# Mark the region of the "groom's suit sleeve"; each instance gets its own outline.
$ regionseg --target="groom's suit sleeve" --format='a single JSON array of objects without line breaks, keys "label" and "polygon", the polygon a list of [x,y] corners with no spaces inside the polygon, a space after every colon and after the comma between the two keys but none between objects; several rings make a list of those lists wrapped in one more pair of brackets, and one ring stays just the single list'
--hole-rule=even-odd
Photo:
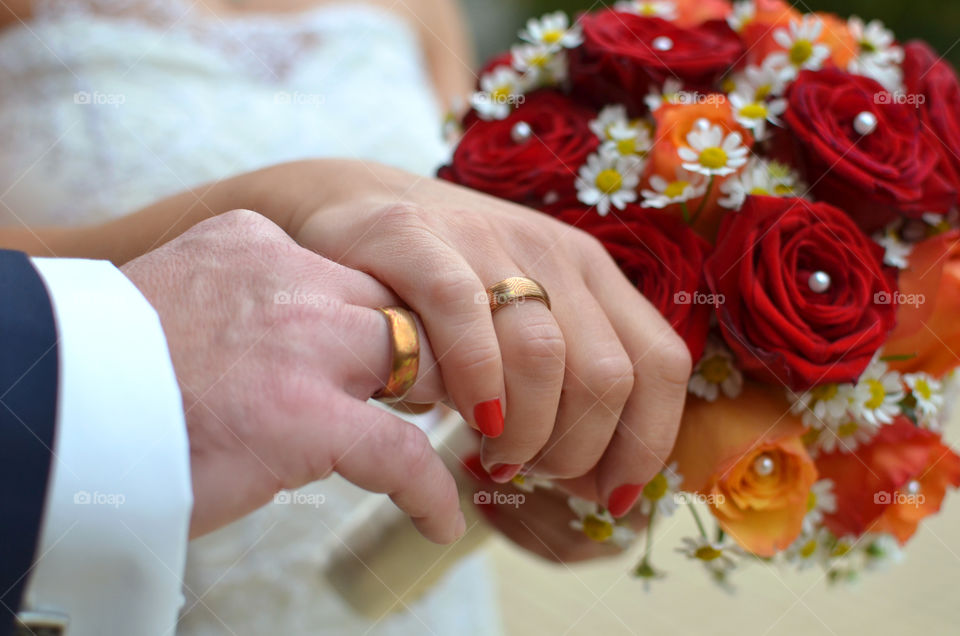
[{"label": "groom's suit sleeve", "polygon": [[107,262],[60,259],[29,259],[19,254],[0,251],[0,368],[0,447],[0,491],[5,518],[0,531],[0,583],[6,622],[0,625],[0,633],[8,633],[13,613],[30,620],[64,619],[70,636],[173,633],[182,596],[181,591],[191,505],[188,444],[179,391],[158,315],[128,279]]}]

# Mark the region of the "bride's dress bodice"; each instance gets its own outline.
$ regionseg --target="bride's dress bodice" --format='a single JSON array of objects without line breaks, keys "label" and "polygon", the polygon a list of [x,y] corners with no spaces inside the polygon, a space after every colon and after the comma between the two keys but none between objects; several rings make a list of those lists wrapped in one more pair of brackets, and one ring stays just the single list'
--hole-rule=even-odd
[{"label": "bride's dress bodice", "polygon": [[[323,6],[303,14],[221,18],[200,12],[190,0],[42,0],[35,3],[34,19],[0,31],[0,225],[84,224],[126,214],[165,196],[259,167],[295,159],[324,156],[371,159],[428,175],[444,157],[440,120],[416,33],[401,18],[359,3]],[[470,561],[406,614],[376,622],[352,615],[321,576],[330,552],[343,545],[335,530],[346,519],[355,524],[375,502],[342,480],[330,479],[307,488],[308,494],[323,495],[323,506],[274,504],[191,545],[185,588],[187,615],[178,627],[185,634],[331,634],[494,633],[496,621],[482,563]]]},{"label": "bride's dress bodice", "polygon": [[[302,14],[275,14],[224,18],[210,15],[188,0],[42,0],[35,3],[35,19],[0,32],[0,191],[7,206],[31,224],[76,224],[127,213],[162,197],[226,176],[285,161],[316,156],[356,157],[380,161],[428,174],[442,157],[439,115],[425,71],[417,36],[401,18],[361,3],[326,5]],[[0,205],[0,223],[14,223],[11,213]]]}]

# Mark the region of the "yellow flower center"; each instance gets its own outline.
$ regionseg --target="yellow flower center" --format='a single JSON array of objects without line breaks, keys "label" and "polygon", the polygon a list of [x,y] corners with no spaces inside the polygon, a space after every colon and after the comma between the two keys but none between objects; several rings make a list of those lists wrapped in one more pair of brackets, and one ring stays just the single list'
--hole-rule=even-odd
[{"label": "yellow flower center", "polygon": [[583,533],[590,539],[596,542],[604,542],[610,539],[613,533],[613,526],[609,523],[593,515],[588,515],[583,521]]},{"label": "yellow flower center", "polygon": [[887,394],[885,389],[882,383],[875,379],[868,379],[868,384],[871,397],[865,404],[866,408],[875,409],[881,407]]},{"label": "yellow flower center", "polygon": [[833,399],[838,393],[838,385],[834,383],[821,385],[814,388],[811,393],[814,402],[821,401],[827,401]]},{"label": "yellow flower center", "polygon": [[662,473],[658,473],[651,481],[647,483],[642,492],[643,497],[651,501],[658,501],[666,495],[669,485],[666,478]]},{"label": "yellow flower center", "polygon": [[542,35],[542,39],[545,43],[550,44],[554,44],[560,41],[563,37],[565,33],[563,30],[557,29],[550,29],[552,30],[545,31]]},{"label": "yellow flower center", "polygon": [[845,555],[850,552],[851,548],[850,544],[844,543],[838,543],[832,551],[832,557],[841,557]]},{"label": "yellow flower center", "polygon": [[820,434],[818,430],[814,429],[810,429],[802,435],[802,440],[805,446],[813,445],[818,439]]},{"label": "yellow flower center", "polygon": [[501,85],[494,88],[491,92],[491,97],[494,102],[501,103],[505,102],[509,98],[512,93],[510,85]]},{"label": "yellow flower center", "polygon": [[700,374],[704,379],[713,384],[719,384],[725,381],[729,377],[731,370],[728,360],[724,356],[716,355],[701,362],[700,367]]},{"label": "yellow flower center", "polygon": [[814,540],[810,540],[801,548],[800,555],[804,558],[810,558],[815,552],[817,548],[817,542]]},{"label": "yellow flower center", "polygon": [[873,53],[877,52],[877,49],[872,42],[864,39],[858,43],[861,51],[867,53]]},{"label": "yellow flower center", "polygon": [[765,100],[771,93],[773,88],[771,84],[766,84],[757,87],[755,91],[755,100],[760,101]]},{"label": "yellow flower center", "polygon": [[533,67],[542,68],[546,66],[549,62],[551,58],[550,58],[549,54],[543,53],[538,53],[528,58],[528,64]]},{"label": "yellow flower center", "polygon": [[791,63],[795,66],[802,66],[813,54],[813,44],[808,40],[803,39],[795,41],[789,52],[789,56]]},{"label": "yellow flower center", "polygon": [[636,154],[636,139],[633,137],[627,137],[617,141],[617,148],[619,153],[623,155]]},{"label": "yellow flower center", "polygon": [[721,147],[710,147],[701,151],[699,158],[700,164],[709,169],[720,169],[727,165],[728,157],[727,153]]},{"label": "yellow flower center", "polygon": [[914,388],[914,392],[919,394],[924,400],[929,400],[932,395],[932,391],[930,386],[927,380],[921,378],[916,381]]},{"label": "yellow flower center", "polygon": [[783,196],[788,196],[793,194],[794,190],[791,186],[783,184],[778,184],[775,188],[776,194]]},{"label": "yellow flower center", "polygon": [[759,186],[754,186],[750,191],[750,195],[756,195],[767,196],[771,193],[767,189]]},{"label": "yellow flower center", "polygon": [[851,421],[841,425],[837,427],[837,433],[840,438],[849,437],[855,434],[859,428],[856,422]]},{"label": "yellow flower center", "polygon": [[764,104],[755,102],[755,103],[748,104],[742,107],[739,112],[742,117],[753,120],[762,119],[767,118],[767,109]]},{"label": "yellow flower center", "polygon": [[648,17],[657,16],[659,12],[655,4],[651,2],[643,2],[638,8],[639,14]]},{"label": "yellow flower center", "polygon": [[722,83],[722,88],[725,93],[731,93],[735,91],[736,87],[736,83],[732,77],[725,77]]},{"label": "yellow flower center", "polygon": [[511,481],[515,484],[521,486],[525,485],[526,481],[526,477],[520,474],[515,475]]},{"label": "yellow flower center", "polygon": [[662,193],[670,199],[682,197],[685,191],[690,184],[689,182],[680,180],[669,183]]},{"label": "yellow flower center", "polygon": [[707,562],[715,560],[723,555],[723,551],[712,547],[712,546],[707,545],[699,547],[695,552],[694,555],[697,559]]},{"label": "yellow flower center", "polygon": [[817,501],[817,495],[812,491],[808,494],[807,503],[807,511],[811,511],[816,507]]},{"label": "yellow flower center", "polygon": [[611,194],[620,190],[622,186],[623,180],[622,176],[617,170],[611,169],[605,169],[598,174],[595,182],[598,189],[605,194]]}]

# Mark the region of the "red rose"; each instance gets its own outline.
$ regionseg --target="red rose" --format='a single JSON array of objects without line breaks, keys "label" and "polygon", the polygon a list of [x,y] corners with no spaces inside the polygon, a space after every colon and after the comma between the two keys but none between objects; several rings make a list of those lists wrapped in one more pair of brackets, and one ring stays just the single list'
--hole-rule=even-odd
[{"label": "red rose", "polygon": [[894,534],[902,545],[913,535],[922,519],[938,511],[949,486],[960,487],[960,457],[942,443],[940,436],[928,430],[917,427],[904,417],[900,417],[891,424],[882,427],[869,443],[859,447],[852,453],[835,452],[820,456],[816,461],[819,477],[833,480],[837,504],[836,512],[825,515],[824,522],[827,528],[837,536],[860,535],[868,531]]},{"label": "red rose", "polygon": [[622,103],[637,116],[645,111],[644,98],[652,86],[662,86],[666,79],[675,78],[682,80],[686,89],[709,91],[740,57],[743,51],[741,41],[723,20],[715,20],[685,29],[662,19],[608,10],[582,14],[578,20],[583,29],[584,43],[569,53],[570,76],[574,94],[597,107]]},{"label": "red rose", "polygon": [[707,296],[702,274],[703,264],[710,249],[709,243],[695,234],[686,224],[671,215],[652,212],[635,205],[628,205],[624,211],[603,217],[591,210],[569,209],[558,213],[556,217],[591,234],[601,241],[627,277],[683,338],[695,363],[699,359],[705,346],[712,308],[706,301]]},{"label": "red rose", "polygon": [[[916,108],[896,99],[874,80],[835,69],[826,69],[818,72],[803,71],[787,91],[788,107],[783,117],[792,132],[798,154],[797,158],[817,198],[842,208],[868,232],[881,228],[902,214],[917,218],[925,212],[947,212],[955,199],[956,193],[947,181],[938,174],[939,145],[922,125]],[[875,118],[876,126],[870,134],[860,134],[855,128],[855,119],[863,112]]]},{"label": "red rose", "polygon": [[[593,111],[557,93],[545,91],[532,94],[503,121],[482,121],[475,117],[468,118],[465,132],[454,153],[450,164],[440,168],[437,175],[443,179],[502,198],[535,207],[542,207],[545,203],[558,202],[572,205],[577,203],[576,181],[577,171],[599,144],[599,140],[589,128],[589,123],[596,115]],[[531,134],[525,139],[516,136],[513,131],[518,124],[526,124]]]},{"label": "red rose", "polygon": [[[723,336],[747,374],[767,382],[778,381],[798,391],[823,383],[852,381],[859,377],[896,323],[896,284],[893,270],[883,267],[883,249],[871,240],[840,210],[824,203],[811,203],[802,199],[749,196],[740,212],[725,216],[714,252],[707,261],[705,276],[710,289],[718,298],[717,314]],[[819,294],[813,290],[811,275],[818,271],[829,275],[829,284]]]},{"label": "red rose", "polygon": [[960,109],[960,83],[953,69],[924,42],[915,41],[904,45],[905,57],[903,66],[908,102],[916,104],[922,121],[939,143],[935,145],[940,155],[939,170],[960,194]]}]

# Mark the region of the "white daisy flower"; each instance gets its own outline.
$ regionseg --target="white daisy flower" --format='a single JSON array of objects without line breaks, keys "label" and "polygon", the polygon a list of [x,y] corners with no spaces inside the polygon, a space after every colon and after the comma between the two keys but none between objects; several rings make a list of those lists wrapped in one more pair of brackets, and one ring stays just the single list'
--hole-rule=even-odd
[{"label": "white daisy flower", "polygon": [[890,565],[902,562],[904,556],[899,543],[893,535],[885,533],[871,533],[860,539],[860,543],[866,546],[863,550],[865,558],[865,569],[875,571],[882,571]]},{"label": "white daisy flower", "polygon": [[600,543],[612,542],[623,550],[629,548],[638,535],[634,530],[624,525],[619,525],[609,512],[599,507],[596,503],[576,497],[569,497],[568,506],[579,518],[570,522],[570,527],[582,533],[590,539]]},{"label": "white daisy flower", "polygon": [[652,147],[653,143],[649,128],[642,124],[619,124],[612,127],[609,131],[610,140],[603,144],[621,155],[645,157]]},{"label": "white daisy flower", "polygon": [[824,563],[828,557],[833,536],[824,528],[820,528],[814,531],[802,532],[797,539],[784,551],[784,557],[787,562],[796,566],[799,570],[803,570],[813,565]]},{"label": "white daisy flower", "polygon": [[794,196],[803,196],[806,186],[801,181],[799,177],[789,166],[773,161],[752,158],[740,173],[724,181],[720,187],[720,192],[726,196],[718,200],[718,204],[729,209],[738,210],[742,207],[748,195],[777,196],[789,197]]},{"label": "white daisy flower", "polygon": [[844,453],[851,453],[861,446],[870,442],[876,434],[880,425],[874,422],[862,421],[853,418],[849,418],[839,424],[832,424],[817,432],[814,448],[825,453],[830,453],[837,451]]},{"label": "white daisy flower", "polygon": [[487,120],[496,120],[506,118],[525,92],[526,86],[524,79],[514,69],[504,66],[499,66],[481,77],[480,83],[481,91],[474,93],[471,99],[471,104],[481,118]]},{"label": "white daisy flower", "polygon": [[899,373],[888,369],[887,364],[878,359],[874,359],[862,374],[855,386],[851,407],[851,412],[859,422],[876,425],[891,423],[901,411],[899,403],[905,396],[901,377]]},{"label": "white daisy flower", "polygon": [[626,106],[617,104],[606,106],[598,113],[597,118],[589,122],[589,128],[598,138],[605,142],[615,139],[610,132],[616,127],[625,127],[630,126],[630,120],[627,114]]},{"label": "white daisy flower", "polygon": [[741,392],[743,384],[743,375],[736,366],[733,354],[723,345],[714,338],[709,338],[702,356],[695,367],[688,385],[688,391],[708,401],[715,401],[719,395],[720,391],[729,398],[737,398]]},{"label": "white daisy flower", "polygon": [[888,229],[887,231],[874,235],[873,240],[884,248],[885,252],[883,261],[885,265],[902,269],[908,268],[908,260],[913,249],[913,245],[902,240],[894,229]]},{"label": "white daisy flower", "polygon": [[747,163],[748,148],[742,145],[742,136],[734,131],[725,136],[722,128],[717,125],[711,125],[705,129],[698,128],[690,132],[686,138],[688,146],[684,146],[679,149],[679,156],[685,162],[681,165],[687,170],[710,176],[726,176],[732,174]]},{"label": "white daisy flower", "polygon": [[853,385],[849,383],[828,383],[814,387],[799,395],[788,391],[788,396],[792,404],[791,412],[796,415],[802,414],[804,425],[811,429],[818,430],[826,428],[835,428],[850,419],[849,412],[853,399]]},{"label": "white daisy flower", "polygon": [[737,564],[734,557],[740,556],[741,551],[734,546],[724,542],[716,542],[710,541],[702,536],[698,536],[694,538],[686,537],[682,538],[683,546],[676,548],[677,552],[685,555],[689,558],[698,560],[712,573],[724,574],[734,569]]},{"label": "white daisy flower", "polygon": [[752,131],[757,141],[761,141],[765,138],[766,126],[768,122],[778,126],[782,125],[779,116],[783,114],[787,107],[787,100],[779,98],[768,101],[756,98],[753,91],[743,93],[736,91],[728,96],[736,121],[746,128]]},{"label": "white daisy flower", "polygon": [[527,474],[519,473],[511,479],[511,483],[515,488],[528,493],[534,492],[537,488],[544,489],[552,489],[553,485],[551,481],[537,476],[533,474]]},{"label": "white daisy flower", "polygon": [[568,68],[566,56],[562,50],[553,50],[544,44],[518,44],[511,48],[513,67],[523,73],[524,79],[528,86],[552,85],[564,82],[567,78]]},{"label": "white daisy flower", "polygon": [[671,516],[678,506],[677,494],[684,478],[677,472],[677,462],[672,462],[645,485],[641,493],[640,504],[640,510],[641,514],[648,516],[655,510],[657,515],[664,517]]},{"label": "white daisy flower", "polygon": [[728,24],[734,31],[739,32],[753,20],[756,14],[756,7],[753,0],[741,0],[733,3],[732,12],[727,18]]},{"label": "white daisy flower", "polygon": [[520,39],[532,44],[545,46],[554,51],[564,48],[575,48],[581,45],[583,41],[580,25],[576,22],[571,26],[568,16],[562,10],[542,16],[539,20],[535,18],[528,20],[525,30],[521,30],[519,34]]},{"label": "white daisy flower", "polygon": [[904,50],[895,44],[895,37],[892,31],[886,29],[881,21],[873,20],[866,24],[858,16],[852,16],[847,23],[850,34],[858,44],[858,55],[852,59],[848,67],[850,72],[873,78],[882,84],[888,91],[894,92],[902,88],[902,72],[900,65],[904,59]]},{"label": "white daisy flower", "polygon": [[666,20],[674,20],[677,16],[677,8],[675,2],[668,0],[624,0],[616,3],[614,7],[617,11],[633,13],[646,17],[657,17]]},{"label": "white daisy flower", "polygon": [[641,194],[643,198],[642,206],[661,209],[673,204],[686,202],[700,197],[705,194],[707,182],[702,175],[688,172],[682,168],[678,167],[675,174],[675,180],[669,181],[659,175],[652,175],[648,181],[652,189],[642,189]]},{"label": "white daisy flower", "polygon": [[596,206],[598,212],[602,217],[609,213],[611,205],[623,211],[627,204],[636,201],[639,182],[644,163],[636,156],[622,156],[609,147],[604,146],[588,157],[587,163],[580,168],[576,184],[579,200],[589,206]]},{"label": "white daisy flower", "polygon": [[837,504],[836,497],[833,492],[834,482],[829,479],[823,479],[814,483],[808,495],[807,504],[807,513],[804,518],[803,523],[804,532],[813,533],[823,522],[824,513],[835,513]]},{"label": "white daisy flower", "polygon": [[946,402],[943,384],[933,377],[925,373],[904,374],[902,380],[909,387],[911,396],[915,401],[914,408],[918,423],[924,427],[936,430],[940,428],[939,416],[943,411]]},{"label": "white daisy flower", "polygon": [[830,50],[828,46],[817,42],[821,35],[824,27],[822,20],[817,15],[807,14],[798,19],[792,19],[787,29],[781,28],[774,29],[773,38],[785,51],[771,54],[767,62],[777,68],[783,68],[785,72],[785,77],[792,79],[800,69],[819,70],[830,55]]},{"label": "white daisy flower", "polygon": [[682,82],[675,78],[667,78],[660,90],[653,86],[645,98],[645,103],[652,114],[664,104],[671,104],[684,103],[689,97],[682,90],[683,86]]},{"label": "white daisy flower", "polygon": [[769,63],[769,57],[761,66],[753,65],[746,66],[742,72],[737,73],[732,76],[733,89],[727,92],[740,92],[751,97],[756,101],[764,100],[770,97],[780,97],[785,90],[787,83],[783,75],[782,69]]},{"label": "white daisy flower", "polygon": [[591,131],[607,145],[622,155],[645,155],[652,146],[652,141],[649,127],[642,120],[630,120],[627,115],[626,108],[622,105],[615,105],[606,107],[599,112],[597,118],[589,123]]}]

